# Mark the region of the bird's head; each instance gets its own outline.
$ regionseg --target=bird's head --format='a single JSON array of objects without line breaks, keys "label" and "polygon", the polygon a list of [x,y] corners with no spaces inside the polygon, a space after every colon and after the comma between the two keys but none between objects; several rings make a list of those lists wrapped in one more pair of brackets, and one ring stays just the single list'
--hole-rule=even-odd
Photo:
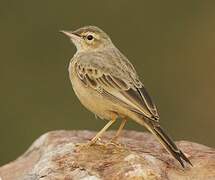
[{"label": "bird's head", "polygon": [[78,51],[95,51],[109,46],[112,44],[111,40],[107,34],[102,30],[99,28],[95,26],[86,26],[73,31],[60,31],[65,34],[69,37],[76,47]]}]

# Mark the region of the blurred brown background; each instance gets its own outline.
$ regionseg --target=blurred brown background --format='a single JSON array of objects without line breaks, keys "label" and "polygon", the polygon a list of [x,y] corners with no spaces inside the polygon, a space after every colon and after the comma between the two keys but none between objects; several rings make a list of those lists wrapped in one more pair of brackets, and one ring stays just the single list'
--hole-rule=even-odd
[{"label": "blurred brown background", "polygon": [[[202,1],[198,0],[182,1],[146,1],[112,0],[104,1],[98,0],[88,1],[84,0],[74,1],[58,1],[48,0],[44,1],[22,0],[18,1],[12,0],[1,1],[0,12],[0,107],[0,165],[12,160],[25,151],[34,140],[47,131],[59,129],[82,129],[99,130],[104,126],[105,122],[96,118],[82,107],[74,94],[68,78],[67,66],[70,59],[75,52],[75,48],[66,37],[58,32],[63,29],[75,29],[84,25],[95,25],[101,27],[110,35],[117,46],[133,63],[158,107],[161,118],[161,122],[175,140],[184,139],[215,147],[215,137],[215,110],[215,80],[214,76],[215,60],[215,1]],[[131,121],[125,128],[143,131],[143,128]]]}]

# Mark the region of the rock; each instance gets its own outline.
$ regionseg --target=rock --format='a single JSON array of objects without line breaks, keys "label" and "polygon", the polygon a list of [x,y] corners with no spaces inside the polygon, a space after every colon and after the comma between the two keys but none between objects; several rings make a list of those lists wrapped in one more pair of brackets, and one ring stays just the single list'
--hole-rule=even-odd
[{"label": "rock", "polygon": [[103,137],[101,142],[89,147],[83,145],[94,136],[96,132],[84,131],[53,131],[45,134],[35,141],[29,149],[20,157],[16,160],[4,166],[0,167],[0,179],[5,180],[74,180],[78,179],[87,180],[113,180],[125,180],[129,179],[136,180],[140,179],[155,180],[169,179],[172,180],[187,180],[191,179],[200,180],[215,180],[215,150],[206,146],[191,142],[185,141],[179,141],[177,144],[189,158],[193,164],[193,167],[188,165],[183,169],[177,161],[170,155],[164,149],[155,139],[152,134],[132,131],[124,131],[119,139],[120,144],[115,144],[107,143],[115,132],[111,131],[107,132]]}]

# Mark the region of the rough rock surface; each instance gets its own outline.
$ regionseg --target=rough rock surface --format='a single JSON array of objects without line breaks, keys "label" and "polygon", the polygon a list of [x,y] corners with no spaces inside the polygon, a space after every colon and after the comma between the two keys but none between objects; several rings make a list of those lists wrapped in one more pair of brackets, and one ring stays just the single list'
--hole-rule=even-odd
[{"label": "rough rock surface", "polygon": [[215,150],[200,144],[184,141],[177,142],[177,144],[187,155],[193,164],[191,168],[188,164],[184,170],[179,163],[168,154],[155,139],[151,134],[132,131],[124,131],[119,139],[120,145],[116,145],[109,143],[104,143],[109,141],[111,137],[115,132],[114,131],[110,131],[105,134],[101,142],[89,147],[83,145],[95,135],[95,132],[85,131],[54,131],[45,134],[35,141],[25,154],[24,154],[16,160],[4,166],[0,167],[0,179],[5,180],[71,180],[75,179],[90,180],[101,180],[99,179],[110,180],[145,179],[150,180],[154,179],[159,180],[165,179],[176,180],[190,180],[188,179],[197,180],[215,180]]}]

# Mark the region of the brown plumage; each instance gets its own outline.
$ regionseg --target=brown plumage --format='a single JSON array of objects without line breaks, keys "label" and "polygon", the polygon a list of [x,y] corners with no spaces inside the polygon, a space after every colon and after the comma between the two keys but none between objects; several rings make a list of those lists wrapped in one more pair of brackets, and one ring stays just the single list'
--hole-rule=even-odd
[{"label": "brown plumage", "polygon": [[[101,118],[109,120],[107,124],[92,140],[90,144],[93,144],[112,123],[114,123],[117,117],[125,119],[131,119],[144,126],[151,132],[152,132],[165,148],[168,152],[172,154],[180,163],[184,167],[183,161],[191,164],[188,158],[184,155],[182,151],[178,149],[174,142],[169,138],[159,124],[159,116],[156,107],[143,84],[139,79],[134,67],[124,55],[116,48],[107,34],[100,29],[94,26],[87,26],[72,32],[64,31],[62,32],[68,35],[77,48],[77,51],[70,63],[69,70],[70,78],[74,91],[83,105],[88,109]],[[119,129],[116,136],[117,138],[125,123],[124,119]]]}]

